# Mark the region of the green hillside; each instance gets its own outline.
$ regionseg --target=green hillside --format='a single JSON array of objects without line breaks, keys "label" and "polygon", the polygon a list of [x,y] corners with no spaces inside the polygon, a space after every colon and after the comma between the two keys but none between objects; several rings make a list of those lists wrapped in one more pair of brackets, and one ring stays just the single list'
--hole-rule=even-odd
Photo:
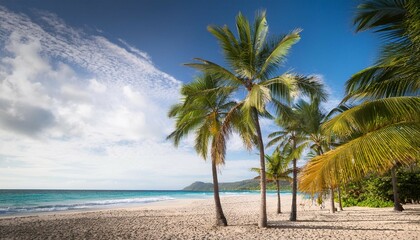
[{"label": "green hillside", "polygon": [[[228,191],[251,190],[258,190],[260,189],[259,180],[255,179],[247,179],[249,180],[244,180],[236,182],[220,183],[219,184],[219,189],[222,191]],[[198,181],[197,181],[186,187],[182,190],[195,191],[213,191],[213,184],[211,183],[206,183]],[[281,189],[282,190],[290,190],[291,186],[289,182],[285,181],[280,181]],[[275,190],[275,183],[271,182],[267,184],[267,189],[270,190]]]}]

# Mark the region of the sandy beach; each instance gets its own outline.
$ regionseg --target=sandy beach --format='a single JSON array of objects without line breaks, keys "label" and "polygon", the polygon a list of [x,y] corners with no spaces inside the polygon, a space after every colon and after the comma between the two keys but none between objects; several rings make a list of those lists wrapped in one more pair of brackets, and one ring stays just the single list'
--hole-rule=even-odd
[{"label": "sandy beach", "polygon": [[268,211],[269,227],[265,229],[259,229],[256,224],[258,218],[259,196],[231,196],[221,198],[229,227],[213,227],[213,217],[214,211],[212,199],[195,200],[190,199],[167,201],[136,207],[82,212],[41,214],[32,216],[4,217],[0,219],[0,239],[7,239],[383,239],[420,239],[420,205],[405,205],[406,211],[401,213],[395,212],[390,208],[377,209],[356,207],[346,208],[342,211],[331,215],[327,209],[321,209],[309,200],[299,199],[298,204],[298,222],[292,222],[288,221],[290,209],[291,196],[282,196],[283,213],[279,215],[275,213],[276,206],[275,197],[268,197]]}]

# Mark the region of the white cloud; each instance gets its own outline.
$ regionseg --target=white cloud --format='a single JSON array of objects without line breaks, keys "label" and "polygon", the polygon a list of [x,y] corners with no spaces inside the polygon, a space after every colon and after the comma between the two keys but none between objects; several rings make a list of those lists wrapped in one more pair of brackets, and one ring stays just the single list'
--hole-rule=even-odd
[{"label": "white cloud", "polygon": [[107,86],[99,82],[95,79],[91,79],[90,81],[89,88],[95,92],[98,93],[103,93],[107,90]]},{"label": "white cloud", "polygon": [[139,57],[143,58],[148,61],[148,62],[152,64],[152,62],[151,58],[147,53],[143,52],[136,48],[130,45],[125,41],[121,39],[118,39],[129,51],[135,54]]},{"label": "white cloud", "polygon": [[229,138],[227,145],[227,149],[230,151],[242,151],[246,150],[244,146],[243,142],[239,135],[235,133],[233,133]]},{"label": "white cloud", "polygon": [[0,44],[2,55],[0,64],[0,188],[69,188],[138,189],[179,188],[201,177],[211,175],[208,166],[188,148],[175,149],[172,144],[164,140],[173,124],[166,116],[168,106],[178,99],[179,81],[154,67],[149,56],[124,42],[126,49],[113,43],[101,36],[93,36],[67,25],[54,14],[38,11],[41,20],[37,23],[25,15],[11,12],[0,6]]}]

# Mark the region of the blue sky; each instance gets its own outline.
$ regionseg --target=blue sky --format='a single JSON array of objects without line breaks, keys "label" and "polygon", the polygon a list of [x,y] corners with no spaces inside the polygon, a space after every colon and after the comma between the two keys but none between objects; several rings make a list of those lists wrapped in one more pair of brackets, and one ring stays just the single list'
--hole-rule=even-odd
[{"label": "blue sky", "polygon": [[[168,107],[177,101],[179,84],[190,81],[196,72],[181,65],[197,57],[224,63],[216,41],[205,29],[210,24],[234,26],[234,19],[239,10],[252,19],[256,10],[266,9],[270,34],[284,34],[296,28],[303,28],[301,41],[294,46],[285,65],[279,72],[290,70],[304,74],[316,74],[322,77],[332,94],[327,106],[334,106],[343,95],[344,82],[354,73],[373,63],[378,49],[379,40],[371,33],[354,33],[351,20],[359,1],[181,1],[30,1],[2,0],[0,4],[0,142],[0,188],[179,189],[195,180],[210,181],[210,165],[197,157],[191,148],[192,138],[187,139],[178,150],[163,139],[172,129],[173,122],[165,117]],[[247,169],[257,165],[257,157],[254,152],[246,153],[241,146],[239,139],[234,136],[228,146],[230,160],[222,170],[221,181],[242,180],[253,176]],[[266,132],[274,128],[268,120],[262,123]]]}]

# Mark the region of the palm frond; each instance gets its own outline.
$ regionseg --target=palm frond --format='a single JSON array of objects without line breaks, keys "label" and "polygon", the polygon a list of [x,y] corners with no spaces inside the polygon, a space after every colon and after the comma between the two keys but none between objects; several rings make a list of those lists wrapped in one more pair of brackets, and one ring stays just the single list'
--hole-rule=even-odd
[{"label": "palm frond", "polygon": [[389,125],[354,139],[320,156],[318,156],[310,160],[301,174],[300,190],[305,192],[318,191],[327,186],[333,181],[337,181],[339,179],[356,180],[364,176],[370,172],[386,171],[397,163],[405,164],[409,164],[419,158],[420,138],[413,138],[413,136],[419,136],[420,132],[420,125],[418,122],[412,123],[407,123],[403,122]]},{"label": "palm frond", "polygon": [[264,11],[259,11],[261,12],[257,12],[254,23],[254,28],[253,26],[254,32],[253,39],[253,48],[257,56],[260,53],[261,49],[265,43],[268,32],[268,25],[266,19],[266,12]]},{"label": "palm frond", "polygon": [[321,81],[317,76],[306,76],[294,74],[295,82],[296,80],[297,89],[304,95],[310,97],[311,101],[325,101],[328,97],[328,95],[325,89],[324,85]]},{"label": "palm frond", "polygon": [[270,91],[267,87],[258,85],[259,84],[254,84],[256,85],[253,85],[251,90],[248,94],[244,102],[243,108],[255,108],[261,113],[265,112],[265,107],[268,102],[271,101],[271,96]]},{"label": "palm frond", "polygon": [[210,75],[214,78],[218,80],[225,80],[222,82],[230,86],[239,86],[243,84],[243,82],[232,73],[228,70],[219,65],[209,61],[203,59],[197,58],[194,59],[198,61],[201,63],[191,63],[185,64],[183,65],[188,66],[202,71]]},{"label": "palm frond", "polygon": [[350,109],[355,106],[349,104],[341,103],[336,107],[331,110],[330,111],[326,116],[326,119],[330,119],[339,114]]},{"label": "palm frond", "polygon": [[211,132],[209,131],[211,123],[209,121],[205,121],[203,125],[195,131],[195,143],[194,147],[196,151],[203,159],[207,159],[207,155],[209,147],[209,141],[211,137]]},{"label": "palm frond", "polygon": [[299,29],[293,30],[290,34],[286,35],[278,41],[275,47],[271,50],[270,54],[266,57],[264,62],[258,74],[257,78],[265,78],[266,72],[270,67],[274,65],[278,65],[291,48],[291,46],[298,42],[300,39],[300,35],[298,34],[302,31]]},{"label": "palm frond", "polygon": [[276,99],[272,99],[272,104],[274,107],[275,111],[277,115],[277,116],[281,116],[288,119],[292,119],[293,115],[293,111],[288,104],[285,104],[281,102]]},{"label": "palm frond", "polygon": [[293,159],[300,159],[302,156],[302,154],[305,149],[308,146],[309,142],[304,142],[302,143],[291,151],[288,155],[287,158],[288,161],[291,161]]},{"label": "palm frond", "polygon": [[271,138],[283,135],[285,135],[289,132],[285,131],[277,131],[270,133],[268,136],[268,138]]},{"label": "palm frond", "polygon": [[393,38],[400,37],[403,35],[404,18],[406,14],[405,6],[407,2],[406,0],[384,0],[374,1],[372,0],[360,5],[359,4],[357,14],[354,20],[354,25],[356,25],[356,31],[363,31],[372,29],[377,32],[385,32],[388,36]]},{"label": "palm frond", "polygon": [[214,36],[215,36],[219,43],[219,44],[223,50],[225,57],[230,62],[234,62],[237,58],[238,60],[240,53],[239,49],[240,51],[239,45],[236,39],[230,30],[225,26],[221,27],[212,25],[207,27],[208,31]]},{"label": "palm frond", "polygon": [[268,148],[278,144],[285,140],[287,137],[287,135],[280,135],[282,136],[278,136],[273,138],[266,144],[266,148]]},{"label": "palm frond", "polygon": [[353,75],[346,83],[346,91],[347,95],[343,100],[343,102],[347,101],[350,99],[377,98],[401,96],[418,94],[420,90],[420,79],[415,80],[415,76],[402,72],[406,70],[400,66],[386,65],[380,65],[367,68]]},{"label": "palm frond", "polygon": [[[239,35],[240,43],[241,44],[249,45],[251,42],[251,28],[249,22],[244,15],[240,12],[239,13],[236,18],[236,24],[237,30]],[[251,47],[253,46],[248,46]]]},{"label": "palm frond", "polygon": [[420,120],[420,116],[418,113],[418,109],[420,109],[420,97],[394,97],[392,98],[380,99],[363,103],[344,112],[336,116],[324,124],[324,128],[326,132],[333,133],[338,136],[346,137],[356,133],[366,133],[392,123],[401,122],[415,122]]},{"label": "palm frond", "polygon": [[183,104],[181,103],[177,103],[179,104],[175,104],[171,106],[168,112],[168,117],[170,117],[171,118],[176,116],[182,109]]},{"label": "palm frond", "polygon": [[278,76],[265,81],[260,84],[270,89],[272,95],[273,95],[274,99],[281,99],[287,102],[290,102],[292,97],[297,91],[294,76],[290,74],[285,74]]},{"label": "palm frond", "polygon": [[235,130],[240,136],[246,149],[251,150],[254,142],[254,137],[255,127],[253,122],[248,122],[243,120],[243,114],[241,110],[244,102],[240,102],[232,106],[229,110],[225,116],[222,124],[221,131],[224,136],[229,136]]}]

